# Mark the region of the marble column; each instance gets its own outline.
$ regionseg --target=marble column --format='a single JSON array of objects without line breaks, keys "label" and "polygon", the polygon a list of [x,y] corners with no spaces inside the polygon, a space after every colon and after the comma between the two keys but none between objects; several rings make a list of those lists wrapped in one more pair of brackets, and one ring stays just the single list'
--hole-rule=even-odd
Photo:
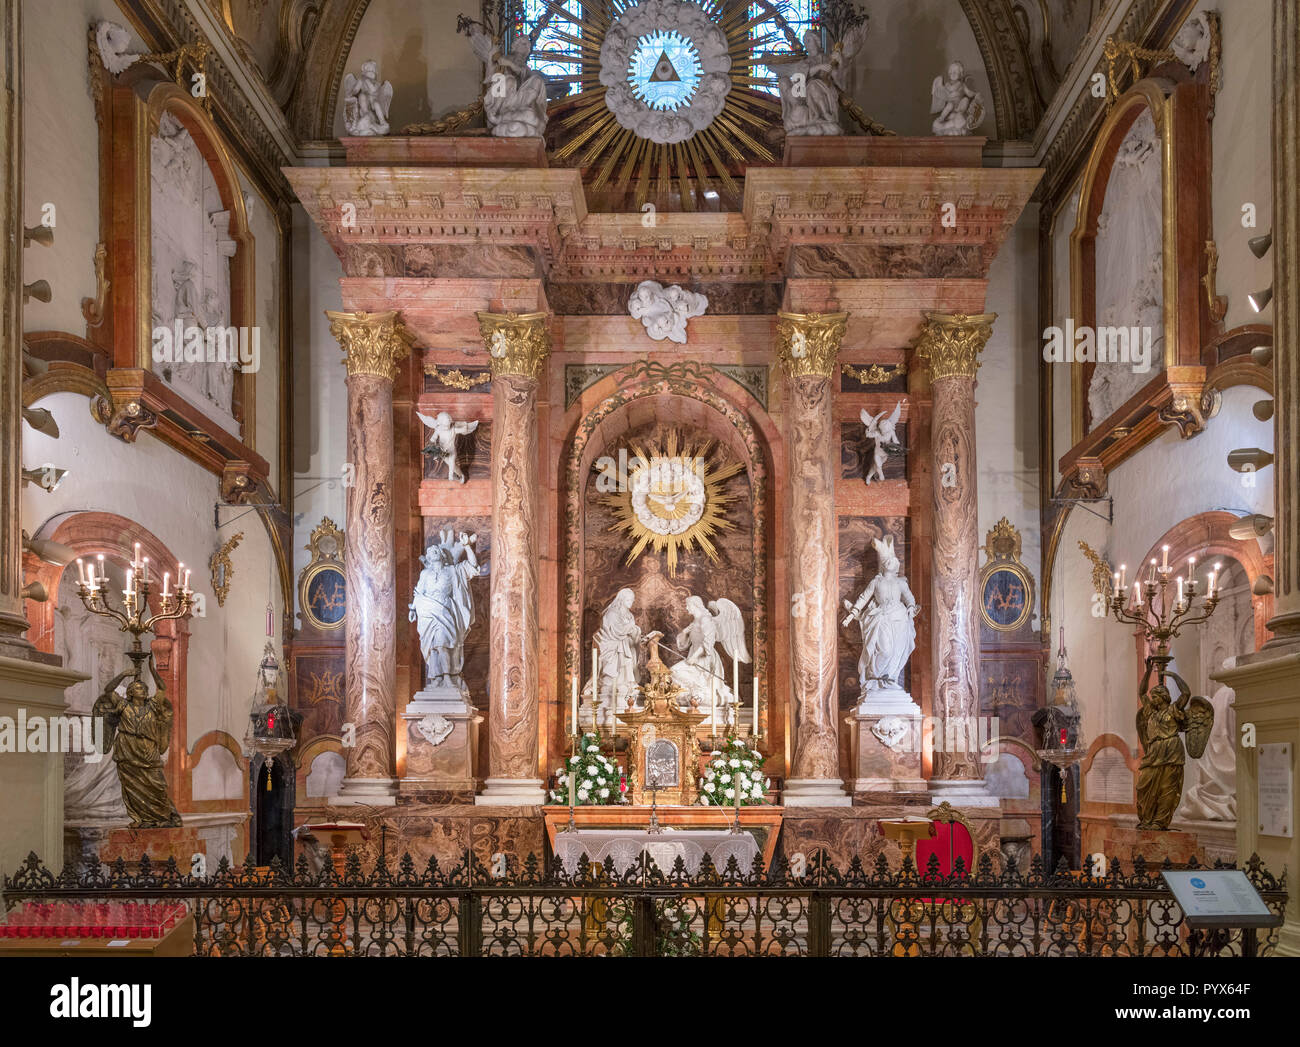
[{"label": "marble column", "polygon": [[791,601],[790,622],[792,709],[795,739],[793,759],[781,799],[785,806],[850,806],[839,771],[837,661],[838,622],[837,529],[834,495],[839,449],[833,414],[837,356],[846,327],[847,314],[778,314],[777,347],[788,390],[785,406],[789,481],[787,571]]},{"label": "marble column", "polygon": [[[1300,867],[1300,833],[1295,831],[1295,812],[1300,809],[1300,579],[1300,485],[1297,481],[1300,430],[1300,201],[1296,189],[1300,166],[1294,135],[1300,124],[1300,0],[1273,0],[1273,146],[1274,220],[1272,253],[1274,268],[1275,461],[1273,474],[1275,501],[1275,614],[1268,624],[1275,637],[1260,650],[1239,655],[1211,678],[1233,688],[1237,723],[1255,725],[1256,746],[1237,746],[1237,854],[1240,862],[1257,853],[1274,876]],[[1289,825],[1291,836],[1261,833],[1261,750],[1266,746],[1269,757],[1290,765]],[[1300,956],[1300,891],[1290,890],[1283,926],[1278,931],[1276,954]],[[1279,803],[1281,776],[1271,782],[1272,803]]]},{"label": "marble column", "polygon": [[347,370],[347,455],[353,482],[346,488],[345,569],[348,603],[345,631],[346,668],[345,725],[351,725],[351,745],[345,745],[346,773],[335,802],[391,803],[396,794],[394,737],[396,724],[396,565],[393,502],[394,467],[393,386],[400,361],[410,355],[411,343],[395,312],[328,312],[332,334],[339,340]]},{"label": "marble column", "polygon": [[475,804],[497,806],[538,805],[545,801],[544,781],[539,776],[539,653],[538,472],[538,433],[537,402],[539,382],[550,347],[546,313],[500,315],[482,312],[477,315],[490,360],[493,389],[493,424],[491,458],[493,525],[490,576],[489,774]]},{"label": "marble column", "polygon": [[978,554],[979,545],[974,390],[980,354],[989,337],[996,314],[975,315],[927,313],[916,348],[918,358],[928,367],[931,389],[931,463],[933,487],[932,590],[931,608],[934,693],[932,712],[938,722],[934,738],[934,761],[930,788],[935,796],[965,806],[997,805],[983,788],[977,725],[979,713]]},{"label": "marble column", "polygon": [[0,239],[0,292],[4,297],[0,333],[0,656],[27,657],[33,649],[24,634],[29,627],[24,611],[21,530],[22,408],[23,216],[22,207],[23,163],[22,132],[21,0],[1,0],[0,8],[7,45],[0,50],[0,159],[0,220],[4,229]]}]

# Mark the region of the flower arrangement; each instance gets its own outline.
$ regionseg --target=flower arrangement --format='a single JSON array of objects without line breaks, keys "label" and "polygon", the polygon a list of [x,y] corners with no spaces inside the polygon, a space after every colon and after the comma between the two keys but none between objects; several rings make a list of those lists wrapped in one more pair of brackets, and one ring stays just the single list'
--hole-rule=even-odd
[{"label": "flower arrangement", "polygon": [[741,805],[763,804],[771,782],[763,773],[761,767],[765,759],[757,750],[749,748],[744,741],[733,735],[725,740],[722,749],[713,751],[710,761],[700,782],[700,803],[704,805],[735,806],[738,791]]},{"label": "flower arrangement", "polygon": [[620,801],[620,769],[600,751],[599,736],[593,733],[583,734],[576,754],[568,758],[566,764],[556,769],[556,787],[549,791],[551,803],[568,806],[569,802],[569,774],[573,773],[575,781],[575,805],[596,805],[615,804]]}]

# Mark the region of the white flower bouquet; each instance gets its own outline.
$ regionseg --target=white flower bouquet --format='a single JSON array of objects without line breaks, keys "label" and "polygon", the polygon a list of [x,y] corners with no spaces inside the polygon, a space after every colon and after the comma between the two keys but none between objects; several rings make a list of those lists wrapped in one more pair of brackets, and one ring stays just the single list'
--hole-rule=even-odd
[{"label": "white flower bouquet", "polygon": [[569,782],[572,774],[575,794],[574,806],[617,804],[620,799],[619,783],[621,770],[601,752],[598,734],[588,733],[583,735],[576,754],[555,770],[555,786],[548,791],[551,804],[569,805]]},{"label": "white flower bouquet", "polygon": [[763,773],[761,768],[765,759],[759,751],[750,748],[742,739],[732,736],[727,738],[721,749],[713,752],[700,783],[700,805],[735,806],[738,793],[740,805],[764,804],[766,793],[770,787],[770,781]]}]

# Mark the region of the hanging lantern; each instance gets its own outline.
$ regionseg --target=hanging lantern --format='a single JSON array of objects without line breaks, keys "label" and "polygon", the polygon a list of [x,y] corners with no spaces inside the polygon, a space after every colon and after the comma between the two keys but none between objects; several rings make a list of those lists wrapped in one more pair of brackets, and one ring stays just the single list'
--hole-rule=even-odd
[{"label": "hanging lantern", "polygon": [[267,769],[267,791],[271,790],[275,756],[293,747],[296,742],[294,727],[294,716],[282,696],[281,668],[275,654],[272,642],[268,639],[257,672],[257,680],[250,712],[250,723],[244,742],[245,754],[261,753],[265,758]]},{"label": "hanging lantern", "polygon": [[1034,715],[1034,723],[1041,729],[1044,747],[1036,752],[1040,758],[1058,768],[1062,781],[1060,801],[1064,806],[1068,799],[1066,788],[1070,768],[1082,760],[1087,751],[1082,732],[1080,711],[1078,707],[1075,685],[1070,671],[1062,627],[1057,660],[1057,667],[1052,679],[1052,694],[1049,704]]}]

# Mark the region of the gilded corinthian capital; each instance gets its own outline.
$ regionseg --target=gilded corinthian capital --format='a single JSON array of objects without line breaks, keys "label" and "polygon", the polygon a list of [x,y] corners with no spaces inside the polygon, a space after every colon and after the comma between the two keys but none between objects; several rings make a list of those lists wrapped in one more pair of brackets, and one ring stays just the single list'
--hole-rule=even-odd
[{"label": "gilded corinthian capital", "polygon": [[991,334],[993,322],[998,318],[996,313],[972,315],[925,312],[925,323],[916,344],[918,357],[927,363],[932,381],[952,377],[974,377],[979,367],[979,356]]},{"label": "gilded corinthian capital", "polygon": [[331,333],[339,342],[344,354],[343,360],[349,375],[371,375],[392,381],[396,379],[398,362],[410,355],[412,338],[400,322],[397,311],[371,313],[326,311]]},{"label": "gilded corinthian capital", "polygon": [[830,314],[801,314],[777,312],[777,350],[783,369],[788,377],[832,377],[836,364],[837,356],[846,327],[848,314],[843,312]]},{"label": "gilded corinthian capital", "polygon": [[538,379],[543,361],[549,356],[550,341],[547,323],[548,315],[542,312],[523,314],[501,314],[476,312],[485,347],[489,353],[492,376],[509,375]]}]

